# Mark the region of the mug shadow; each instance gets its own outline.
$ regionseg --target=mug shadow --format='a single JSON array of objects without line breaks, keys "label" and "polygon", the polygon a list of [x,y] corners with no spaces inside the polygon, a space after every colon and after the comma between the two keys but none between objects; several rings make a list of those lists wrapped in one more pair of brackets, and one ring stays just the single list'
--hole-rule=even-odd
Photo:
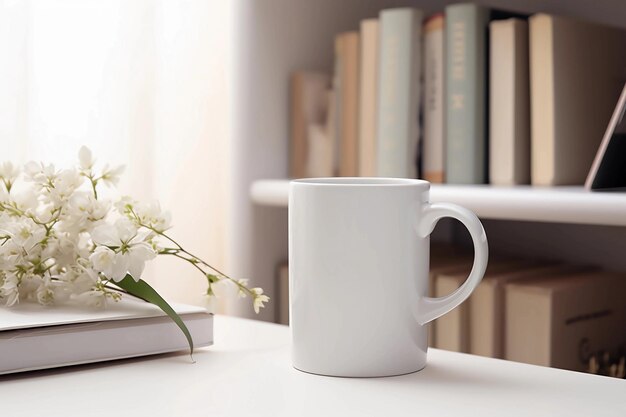
[{"label": "mug shadow", "polygon": [[450,389],[457,387],[462,388],[469,386],[478,387],[492,390],[505,389],[519,389],[530,388],[525,383],[509,374],[497,375],[490,373],[488,377],[480,373],[477,373],[475,368],[464,368],[454,364],[428,363],[425,368],[420,371],[414,373],[388,378],[391,384],[396,383],[405,385],[412,384],[417,386],[422,385],[427,385],[431,387],[440,385]]}]

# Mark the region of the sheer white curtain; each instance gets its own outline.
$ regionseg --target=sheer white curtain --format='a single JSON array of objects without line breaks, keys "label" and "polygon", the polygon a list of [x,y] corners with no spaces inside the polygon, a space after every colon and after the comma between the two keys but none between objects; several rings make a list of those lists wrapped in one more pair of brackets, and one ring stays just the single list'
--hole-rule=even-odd
[{"label": "sheer white curtain", "polygon": [[[127,165],[120,191],[142,199],[158,199],[174,216],[173,234],[199,255],[221,267],[226,263],[226,232],[230,178],[228,174],[230,119],[229,109],[231,18],[229,2],[198,0],[0,0],[0,159],[20,162],[32,159],[64,164],[74,162],[79,145],[88,145],[100,161]],[[171,299],[201,304],[205,281],[188,266],[166,260],[159,260],[145,275]]]}]

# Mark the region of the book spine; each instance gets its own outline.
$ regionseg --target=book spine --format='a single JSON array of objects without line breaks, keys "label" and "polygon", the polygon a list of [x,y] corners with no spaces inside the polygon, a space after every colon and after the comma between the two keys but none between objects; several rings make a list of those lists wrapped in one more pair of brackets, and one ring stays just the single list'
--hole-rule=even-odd
[{"label": "book spine", "polygon": [[471,296],[471,302],[468,307],[469,313],[469,328],[471,329],[469,337],[469,353],[482,356],[498,358],[501,353],[497,352],[496,331],[496,320],[501,318],[495,316],[496,291],[497,291],[496,285],[487,281],[483,280],[476,288]]},{"label": "book spine", "polygon": [[278,290],[277,305],[277,312],[276,323],[288,325],[289,323],[289,269],[287,264],[285,263],[279,265],[277,273],[277,282],[276,286]]},{"label": "book spine", "polygon": [[[467,301],[437,320],[436,341],[436,347],[440,349],[467,353],[469,350],[469,324],[468,303]],[[436,297],[443,297],[455,291],[463,281],[465,277],[461,278],[455,277],[449,277],[445,275],[441,275],[436,278]]]},{"label": "book spine", "polygon": [[420,36],[423,11],[414,8],[384,9],[380,14],[379,99],[377,130],[378,145],[377,154],[377,172],[379,176],[416,178],[416,168],[418,137],[418,111],[420,68]]},{"label": "book spine", "polygon": [[340,152],[339,173],[340,176],[358,176],[358,113],[359,91],[359,33],[355,31],[345,33],[338,35],[342,44],[340,48],[341,60],[341,70],[340,74],[341,92],[340,104],[341,108]]},{"label": "book spine", "polygon": [[332,87],[332,94],[330,97],[332,101],[329,106],[329,120],[328,118],[329,132],[333,146],[333,176],[339,175],[339,170],[341,158],[341,143],[342,121],[343,119],[341,101],[342,103],[343,88],[341,75],[343,70],[343,42],[341,36],[336,36],[334,42],[334,63]]},{"label": "book spine", "polygon": [[422,159],[424,179],[433,183],[444,183],[444,90],[444,14],[437,14],[426,21],[424,28],[424,69],[423,140],[423,150]]},{"label": "book spine", "polygon": [[292,75],[291,86],[291,136],[290,159],[290,174],[291,178],[301,178],[306,176],[306,154],[307,150],[306,146],[307,142],[306,133],[306,122],[303,107],[304,96],[303,73],[296,73]]},{"label": "book spine", "polygon": [[528,24],[525,20],[515,19],[492,21],[490,27],[490,78],[489,153],[489,182],[496,185],[509,185],[528,184],[530,180],[530,118]]},{"label": "book spine", "polygon": [[311,154],[311,139],[309,132],[312,125],[324,124],[327,117],[328,107],[326,90],[327,90],[330,78],[327,74],[314,72],[297,71],[292,75],[291,84],[291,120],[290,175],[294,178],[310,177],[312,168],[309,162],[312,159],[319,159],[319,157]]},{"label": "book spine", "polygon": [[505,340],[505,359],[543,366],[551,366],[552,322],[552,315],[550,299],[549,295],[542,294],[537,292],[525,291],[523,287],[512,285],[506,285]]},{"label": "book spine", "polygon": [[537,15],[530,18],[529,27],[531,112],[531,180],[533,185],[553,185],[555,181],[555,140],[554,75],[553,20],[551,16],[545,15]]},{"label": "book spine", "polygon": [[489,18],[489,9],[472,4],[457,4],[446,7],[446,147],[446,178],[448,183],[467,184],[485,183],[486,179],[486,159],[487,145],[485,124],[486,114],[486,28]]},{"label": "book spine", "polygon": [[368,19],[362,21],[360,26],[361,42],[360,77],[359,128],[359,176],[377,176],[376,167],[376,117],[378,94],[378,64],[379,42],[379,19]]}]

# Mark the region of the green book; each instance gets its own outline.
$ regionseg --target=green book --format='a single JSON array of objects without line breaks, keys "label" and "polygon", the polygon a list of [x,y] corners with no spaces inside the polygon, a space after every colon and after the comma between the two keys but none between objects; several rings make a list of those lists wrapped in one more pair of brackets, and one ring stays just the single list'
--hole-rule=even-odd
[{"label": "green book", "polygon": [[421,10],[412,8],[384,9],[380,14],[379,92],[379,101],[377,117],[377,172],[378,176],[416,178],[418,133],[420,62],[421,50],[420,37],[423,14]]},{"label": "green book", "polygon": [[463,184],[479,184],[487,182],[487,170],[488,131],[487,126],[488,104],[488,75],[487,71],[488,25],[491,20],[526,16],[515,13],[493,9],[471,3],[448,5],[445,10],[446,16],[446,32],[445,37],[446,65],[446,178],[448,183]]}]

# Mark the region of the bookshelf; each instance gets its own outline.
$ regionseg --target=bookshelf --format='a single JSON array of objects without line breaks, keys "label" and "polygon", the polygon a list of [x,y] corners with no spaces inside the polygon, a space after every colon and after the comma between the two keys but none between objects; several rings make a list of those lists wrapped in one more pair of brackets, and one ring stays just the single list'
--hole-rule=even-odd
[{"label": "bookshelf", "polygon": [[[334,36],[340,32],[356,28],[361,19],[376,16],[379,9],[407,5],[422,8],[427,16],[453,1],[407,0],[341,1],[267,0],[258,2],[236,1],[234,13],[235,46],[232,53],[234,96],[231,105],[233,109],[231,153],[232,157],[232,195],[229,204],[232,214],[229,226],[228,264],[231,275],[249,278],[271,295],[276,293],[274,286],[277,265],[287,258],[287,185],[289,133],[288,79],[293,70],[305,68],[330,72],[332,68]],[[581,188],[564,187],[544,189],[526,187],[500,188],[484,186],[446,186],[434,186],[431,193],[433,200],[456,202],[477,212],[484,222],[492,247],[503,251],[584,263],[594,263],[608,268],[626,271],[626,258],[622,253],[626,235],[626,195],[585,193]],[[585,0],[484,0],[477,3],[531,13],[543,11],[626,27],[626,8],[621,0],[600,0],[592,4]],[[462,240],[464,231],[442,223],[443,239]],[[271,303],[259,318],[270,321],[274,319],[274,307]],[[233,313],[253,317],[253,313],[241,311]]]},{"label": "bookshelf", "polygon": [[[626,226],[626,193],[603,193],[589,192],[578,186],[542,187],[525,186],[509,187],[501,187],[486,185],[465,186],[432,184],[430,192],[431,202],[448,202],[461,205],[473,211],[483,219],[491,219],[559,223],[614,226]],[[252,183],[250,190],[250,197],[255,204],[278,207],[287,207],[289,180],[259,180]]]}]

